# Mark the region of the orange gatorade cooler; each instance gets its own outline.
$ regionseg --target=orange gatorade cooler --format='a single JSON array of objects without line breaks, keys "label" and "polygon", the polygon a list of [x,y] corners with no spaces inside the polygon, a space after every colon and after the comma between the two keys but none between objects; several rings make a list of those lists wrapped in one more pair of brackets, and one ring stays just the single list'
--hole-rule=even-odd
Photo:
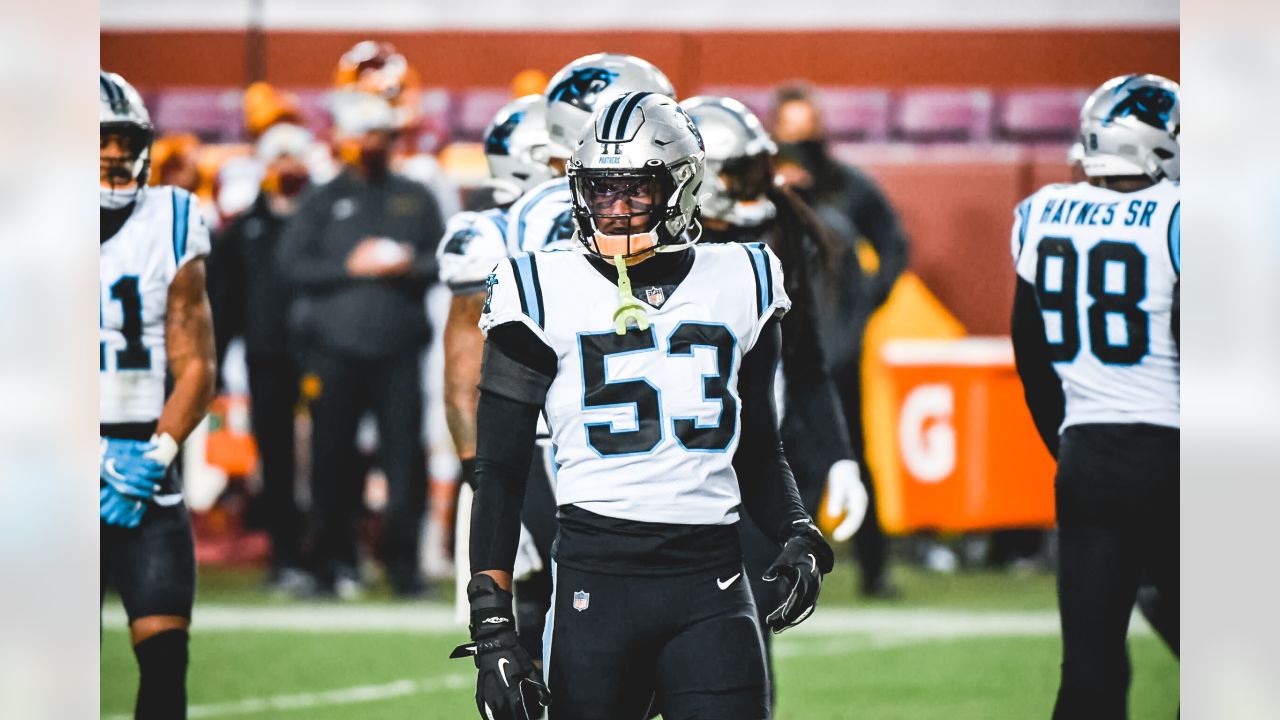
[{"label": "orange gatorade cooler", "polygon": [[1024,400],[1022,386],[1015,369],[1012,347],[1008,338],[966,338],[955,340],[897,340],[887,343],[883,352],[894,402],[895,470],[878,479],[883,524],[888,531],[898,533],[927,529],[946,531],[975,531],[1007,527],[1052,526],[1054,522],[1053,481],[1055,465],[1037,433]]}]

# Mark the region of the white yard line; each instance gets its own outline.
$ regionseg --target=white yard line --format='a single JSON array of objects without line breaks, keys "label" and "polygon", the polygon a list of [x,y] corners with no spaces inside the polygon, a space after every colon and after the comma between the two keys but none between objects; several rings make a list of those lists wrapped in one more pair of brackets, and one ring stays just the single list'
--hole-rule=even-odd
[{"label": "white yard line", "polygon": [[[835,655],[973,637],[1046,637],[1060,634],[1057,611],[979,611],[934,609],[852,608],[821,608],[808,621],[776,638],[775,654],[780,657]],[[451,606],[440,605],[364,604],[356,605],[304,605],[273,607],[198,605],[193,622],[195,632],[243,631],[340,632],[387,632],[421,634],[456,633],[462,638],[466,631],[455,622]],[[418,680],[403,679],[380,685],[367,685],[310,693],[286,694],[189,707],[189,718],[218,718],[371,702],[399,697],[470,688],[475,681],[472,673],[458,673]],[[103,607],[103,628],[122,629],[127,625],[124,613],[118,602]],[[1136,612],[1131,622],[1131,633],[1149,635],[1153,631]],[[113,715],[105,720],[130,720],[131,715]]]},{"label": "white yard line", "polygon": [[[245,630],[311,632],[385,632],[423,634],[452,632],[465,633],[465,628],[454,620],[452,607],[442,604],[384,604],[267,606],[197,605],[193,620],[195,632],[241,631]],[[1036,636],[1055,635],[1060,631],[1057,610],[993,611],[906,608],[877,608],[821,607],[809,620],[784,634],[789,637],[865,634],[880,637],[939,639],[981,636]],[[120,629],[127,625],[122,607],[117,603],[109,603],[102,609],[103,628]],[[1151,632],[1146,623],[1135,613],[1132,627],[1135,632]]]},{"label": "white yard line", "polygon": [[[400,697],[470,688],[475,682],[473,674],[458,673],[421,680],[403,679],[380,685],[366,685],[312,693],[285,694],[259,698],[251,698],[230,702],[188,706],[188,718],[215,718],[248,715],[273,711],[288,711],[371,702]],[[132,714],[107,715],[104,720],[132,720]]]}]

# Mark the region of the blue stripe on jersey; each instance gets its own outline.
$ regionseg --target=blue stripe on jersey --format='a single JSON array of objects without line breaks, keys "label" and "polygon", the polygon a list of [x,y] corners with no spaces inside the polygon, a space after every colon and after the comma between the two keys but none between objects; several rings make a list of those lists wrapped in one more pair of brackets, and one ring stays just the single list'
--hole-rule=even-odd
[{"label": "blue stripe on jersey", "polygon": [[743,245],[751,259],[752,267],[756,277],[758,308],[758,315],[762,315],[771,304],[773,299],[772,286],[772,280],[767,256],[761,243],[748,243]]},{"label": "blue stripe on jersey", "polygon": [[1019,204],[1016,211],[1019,221],[1019,256],[1025,244],[1025,240],[1028,227],[1031,198],[1028,199]]},{"label": "blue stripe on jersey", "polygon": [[519,290],[522,294],[522,304],[526,313],[539,327],[543,327],[543,308],[540,284],[532,254],[524,253],[513,257],[513,264],[517,274]]},{"label": "blue stripe on jersey", "polygon": [[1168,241],[1170,256],[1176,273],[1180,274],[1180,201],[1175,207],[1171,217],[1168,232]]},{"label": "blue stripe on jersey", "polygon": [[187,193],[174,188],[171,194],[173,206],[173,244],[175,255],[175,262],[180,264],[185,252],[187,243],[190,202],[191,196]]},{"label": "blue stripe on jersey", "polygon": [[506,211],[497,208],[483,212],[487,216],[498,229],[505,241],[508,225],[506,217]]},{"label": "blue stripe on jersey", "polygon": [[523,206],[517,219],[516,234],[514,238],[514,246],[508,249],[513,254],[525,251],[523,246],[527,216],[534,206],[548,195],[566,189],[567,185],[567,180],[542,189]]}]

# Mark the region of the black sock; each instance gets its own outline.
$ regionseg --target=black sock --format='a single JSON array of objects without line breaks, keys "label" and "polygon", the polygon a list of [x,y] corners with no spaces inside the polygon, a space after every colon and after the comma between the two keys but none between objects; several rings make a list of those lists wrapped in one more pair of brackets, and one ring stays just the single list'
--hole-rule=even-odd
[{"label": "black sock", "polygon": [[134,720],[182,720],[186,718],[186,692],[185,683],[188,664],[188,633],[184,630],[175,629],[162,632],[148,638],[133,647],[140,671],[140,679]]}]

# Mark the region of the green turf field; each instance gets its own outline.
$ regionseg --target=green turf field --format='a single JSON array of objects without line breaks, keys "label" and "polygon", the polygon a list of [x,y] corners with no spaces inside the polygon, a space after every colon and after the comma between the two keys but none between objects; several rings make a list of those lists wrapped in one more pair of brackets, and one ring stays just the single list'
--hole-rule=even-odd
[{"label": "green turf field", "polygon": [[[1048,717],[1056,688],[1059,651],[1051,576],[1013,577],[988,573],[937,576],[903,570],[898,575],[905,599],[891,603],[863,603],[836,582],[828,583],[820,611],[804,626],[780,637],[776,646],[779,693],[778,718],[786,720],[866,719],[950,720]],[[463,631],[438,630],[443,606],[389,603],[377,597],[362,603],[298,606],[261,600],[252,589],[253,577],[208,571],[202,575],[201,598],[209,626],[201,633],[198,606],[189,683],[192,718],[370,719],[427,718],[470,720],[474,715],[471,663],[445,659],[452,646],[466,638]],[[1134,670],[1131,718],[1175,718],[1178,692],[1178,664],[1150,632],[1134,631],[1130,644]],[[102,648],[102,708],[104,716],[129,718],[137,675],[118,608],[108,605]]]}]

